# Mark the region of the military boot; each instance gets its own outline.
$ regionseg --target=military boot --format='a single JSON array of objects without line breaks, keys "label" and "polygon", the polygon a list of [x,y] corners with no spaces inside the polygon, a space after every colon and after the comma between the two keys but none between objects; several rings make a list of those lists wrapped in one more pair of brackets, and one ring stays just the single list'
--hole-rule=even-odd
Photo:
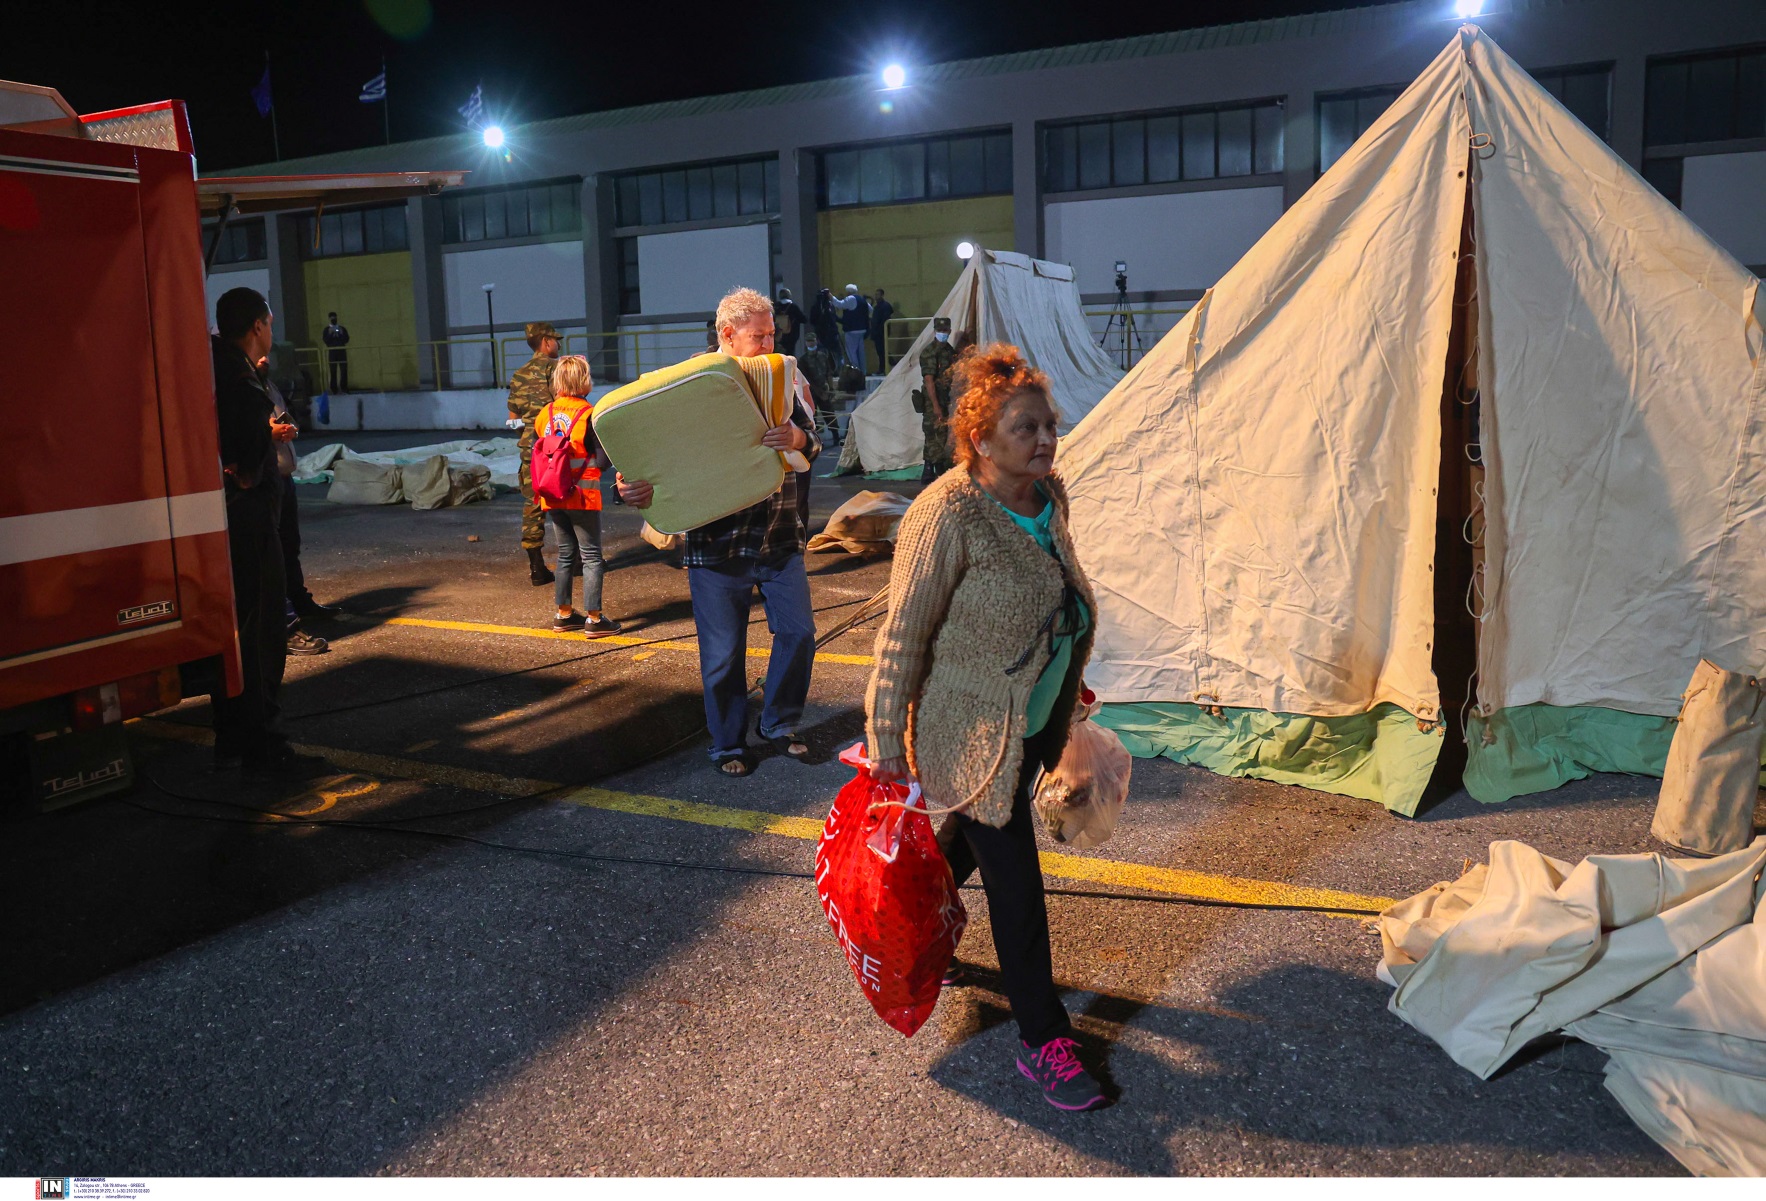
[{"label": "military boot", "polygon": [[530,566],[530,579],[533,585],[537,587],[552,584],[555,580],[555,575],[547,566],[544,559],[542,548],[526,548]]}]

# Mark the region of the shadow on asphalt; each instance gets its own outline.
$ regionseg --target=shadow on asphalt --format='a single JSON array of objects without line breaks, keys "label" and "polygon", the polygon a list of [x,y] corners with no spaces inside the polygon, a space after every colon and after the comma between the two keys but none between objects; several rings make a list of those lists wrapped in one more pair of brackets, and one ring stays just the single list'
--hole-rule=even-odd
[{"label": "shadow on asphalt", "polygon": [[[1082,993],[1090,999],[1074,1019],[1088,1061],[1118,1104],[1093,1114],[1067,1114],[1047,1106],[1029,1087],[1002,1093],[962,1044],[985,1041],[988,1064],[1010,1051],[1016,1028],[982,1039],[993,1027],[1011,1024],[997,972],[972,967],[965,1038],[929,1074],[936,1082],[1097,1159],[1134,1173],[1169,1175],[1189,1170],[1172,1152],[1187,1132],[1234,1130],[1303,1144],[1374,1151],[1433,1146],[1498,1147],[1526,1153],[1612,1154],[1626,1172],[1635,1172],[1641,1148],[1636,1129],[1600,1086],[1599,1055],[1549,1056],[1485,1083],[1456,1065],[1431,1041],[1385,1011],[1390,989],[1376,981],[1310,965],[1289,965],[1249,978],[1223,994],[1219,1008],[1187,1009],[1104,993]],[[1151,1039],[1123,1037],[1131,1021],[1137,1031],[1184,1050],[1181,1065],[1141,1050]],[[1660,1174],[1681,1174],[1671,1158],[1656,1152]]]}]

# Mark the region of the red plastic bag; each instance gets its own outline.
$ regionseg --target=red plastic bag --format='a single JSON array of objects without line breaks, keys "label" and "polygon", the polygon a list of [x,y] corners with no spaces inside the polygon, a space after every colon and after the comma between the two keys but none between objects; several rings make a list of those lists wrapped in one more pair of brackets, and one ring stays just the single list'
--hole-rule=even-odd
[{"label": "red plastic bag", "polygon": [[[886,784],[873,780],[865,769],[861,746],[853,746],[840,759],[858,772],[838,795],[817,848],[815,870],[818,897],[863,994],[886,1024],[911,1037],[934,1010],[944,973],[966,926],[967,915],[916,785]],[[896,805],[872,811],[871,805],[897,801]]]}]

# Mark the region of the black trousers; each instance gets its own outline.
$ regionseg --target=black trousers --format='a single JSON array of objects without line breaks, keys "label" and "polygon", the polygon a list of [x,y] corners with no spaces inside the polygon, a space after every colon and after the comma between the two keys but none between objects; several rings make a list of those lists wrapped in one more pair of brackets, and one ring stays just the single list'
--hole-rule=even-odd
[{"label": "black trousers", "polygon": [[278,527],[285,583],[285,595],[291,604],[298,607],[310,603],[313,598],[304,583],[304,574],[300,563],[301,541],[297,496],[292,480],[283,476],[282,483]]},{"label": "black trousers", "polygon": [[280,687],[286,663],[286,601],[282,549],[278,533],[279,481],[269,480],[252,489],[232,491],[227,500],[228,534],[243,683],[239,696],[212,695],[217,755],[257,755],[271,752],[283,740],[278,728]]},{"label": "black trousers", "polygon": [[329,358],[330,368],[330,391],[344,393],[349,392],[348,371],[348,363],[346,353],[339,351],[332,351]]},{"label": "black trousers", "polygon": [[1071,1023],[1053,982],[1048,919],[1030,802],[1030,791],[1040,765],[1037,755],[1037,738],[1025,739],[1024,764],[1017,782],[1011,819],[998,829],[959,813],[949,815],[938,830],[938,841],[959,886],[979,868],[988,902],[993,939],[1006,991],[1022,1042],[1036,1048],[1055,1038],[1071,1036]]}]

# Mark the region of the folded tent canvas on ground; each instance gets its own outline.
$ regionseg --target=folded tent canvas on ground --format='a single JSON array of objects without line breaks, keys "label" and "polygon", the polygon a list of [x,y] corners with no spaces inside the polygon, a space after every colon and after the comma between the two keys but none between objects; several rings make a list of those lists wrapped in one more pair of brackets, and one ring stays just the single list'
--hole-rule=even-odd
[{"label": "folded tent canvas on ground", "polygon": [[1766,422],[1757,281],[1544,91],[1475,26],[1466,26],[1400,98],[1063,442],[1077,541],[1100,600],[1099,636],[1087,679],[1108,704],[1102,716],[1135,752],[1367,798],[1412,815],[1438,762],[1485,802],[1548,789],[1598,770],[1660,775],[1681,693],[1701,656],[1738,671],[1766,668]]},{"label": "folded tent canvas on ground", "polygon": [[[1081,307],[1072,267],[1011,252],[977,249],[933,317],[951,317],[954,331],[971,330],[978,345],[1005,341],[1021,348],[1030,362],[1049,376],[1063,432],[1078,423],[1123,376],[1092,337]],[[837,470],[841,473],[894,471],[915,466],[924,461],[921,416],[912,408],[911,393],[921,386],[918,355],[933,340],[930,321],[872,394],[855,409]]]}]

